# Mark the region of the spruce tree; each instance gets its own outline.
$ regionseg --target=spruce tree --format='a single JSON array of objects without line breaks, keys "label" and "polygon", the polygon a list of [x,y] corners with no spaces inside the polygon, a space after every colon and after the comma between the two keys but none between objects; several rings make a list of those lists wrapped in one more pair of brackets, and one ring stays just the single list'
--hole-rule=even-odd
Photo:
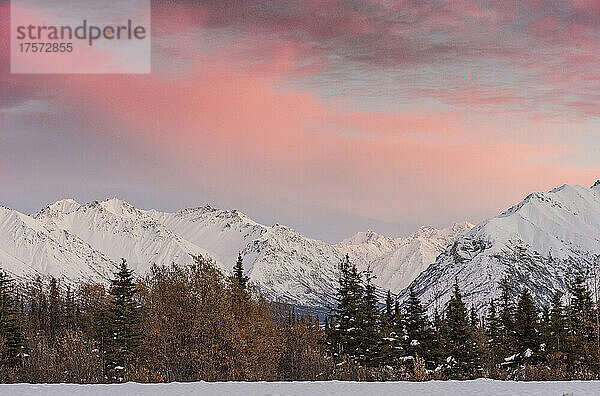
[{"label": "spruce tree", "polygon": [[49,330],[50,342],[53,343],[56,341],[61,323],[62,314],[61,309],[60,295],[59,290],[58,282],[53,276],[50,281],[49,298],[48,300],[49,304],[48,306],[49,310],[48,314]]},{"label": "spruce tree", "polygon": [[385,302],[385,309],[381,316],[381,328],[390,328],[394,318],[394,301],[391,295],[391,291],[388,289]]},{"label": "spruce tree", "polygon": [[488,315],[486,321],[487,326],[486,327],[487,343],[489,350],[490,356],[494,364],[498,364],[501,359],[502,351],[502,342],[501,325],[499,317],[497,312],[496,305],[494,299],[491,299],[488,311]]},{"label": "spruce tree", "polygon": [[514,343],[514,308],[511,293],[511,287],[507,278],[506,277],[501,280],[500,285],[501,291],[499,316],[500,332],[500,344],[502,347],[503,353],[508,353],[512,350]]},{"label": "spruce tree", "polygon": [[363,300],[365,291],[362,285],[361,275],[357,269],[355,264],[351,263],[347,254],[340,264],[340,275],[339,284],[336,295],[337,301],[337,306],[334,310],[333,319],[336,327],[332,329],[333,337],[329,337],[332,341],[331,346],[332,350],[330,351],[336,359],[340,360],[347,356],[352,360],[356,362],[360,361],[361,350],[360,346],[361,340],[360,328],[362,327],[363,315]]},{"label": "spruce tree", "polygon": [[404,323],[401,309],[400,304],[398,300],[396,300],[394,304],[393,319],[394,328],[401,332],[402,334],[404,331]]},{"label": "spruce tree", "polygon": [[550,317],[550,308],[547,304],[541,307],[541,314],[538,321],[538,341],[540,342],[539,347],[538,357],[541,359],[545,359],[550,352],[548,347],[548,343],[550,339],[551,322]]},{"label": "spruce tree", "polygon": [[409,290],[409,297],[406,303],[405,328],[405,344],[404,348],[408,354],[414,358],[418,355],[424,358],[429,357],[430,341],[431,335],[427,316],[423,307],[412,286]]},{"label": "spruce tree", "polygon": [[71,290],[70,286],[67,285],[65,296],[65,301],[62,315],[64,319],[64,323],[65,327],[69,330],[74,330],[77,324],[76,321],[77,314],[76,310],[77,310],[75,299],[75,297]]},{"label": "spruce tree", "polygon": [[370,366],[376,366],[384,360],[380,353],[380,335],[378,330],[379,316],[375,286],[373,283],[374,276],[370,268],[365,271],[364,290],[364,294],[360,308],[360,314],[358,322],[359,334],[359,341],[360,355],[365,365]]},{"label": "spruce tree", "polygon": [[569,291],[572,295],[570,305],[568,311],[569,312],[570,330],[572,336],[582,342],[594,341],[594,306],[591,294],[585,283],[585,278],[581,275],[577,275],[570,284]]},{"label": "spruce tree", "polygon": [[437,367],[443,362],[446,356],[446,352],[445,347],[443,340],[446,329],[446,324],[443,317],[440,313],[436,307],[434,310],[431,334],[432,345],[431,348],[431,355],[430,357]]},{"label": "spruce tree", "polygon": [[394,301],[389,290],[388,290],[386,298],[386,303],[384,311],[381,314],[379,328],[379,338],[381,343],[379,347],[379,353],[378,360],[380,364],[395,367],[398,356],[396,346],[399,342],[395,330],[394,322],[395,318],[394,311]]},{"label": "spruce tree", "polygon": [[390,334],[393,351],[393,359],[394,363],[398,364],[398,358],[404,356],[405,352],[404,347],[403,349],[405,331],[404,333],[404,321],[400,304],[397,299],[394,304],[393,319],[392,326],[392,330]]},{"label": "spruce tree", "polygon": [[233,269],[233,277],[237,284],[242,290],[246,290],[247,282],[248,284],[249,279],[248,277],[244,275],[243,259],[240,251],[236,263]]},{"label": "spruce tree", "polygon": [[98,351],[98,357],[100,361],[101,374],[103,379],[108,380],[109,378],[109,368],[113,366],[113,363],[109,364],[112,354],[111,353],[114,339],[113,328],[113,321],[111,320],[108,308],[105,304],[101,304],[100,306],[94,307],[92,329],[92,335],[94,339],[96,348]]},{"label": "spruce tree", "polygon": [[528,358],[532,357],[533,353],[537,352],[539,347],[538,324],[538,315],[537,310],[528,289],[523,289],[519,299],[514,317],[515,345],[521,358]]},{"label": "spruce tree", "polygon": [[445,324],[446,324],[443,338],[443,342],[447,355],[448,372],[454,377],[467,377],[472,376],[477,368],[477,351],[474,336],[467,313],[466,307],[463,301],[458,284],[454,284],[454,292],[447,306]]},{"label": "spruce tree", "polygon": [[112,282],[110,293],[112,297],[109,308],[110,318],[112,322],[110,327],[112,336],[107,362],[108,374],[112,380],[122,381],[125,377],[125,371],[130,363],[135,360],[142,336],[139,326],[139,309],[135,297],[137,291],[133,276],[133,270],[129,269],[124,258]]},{"label": "spruce tree", "polygon": [[0,336],[6,344],[6,356],[0,357],[7,362],[9,366],[13,366],[17,364],[21,353],[25,346],[25,340],[20,328],[18,314],[11,293],[11,286],[12,280],[0,269]]},{"label": "spruce tree", "polygon": [[472,328],[476,328],[479,327],[479,318],[476,312],[475,307],[474,305],[471,305],[470,314],[469,313],[470,319],[469,317],[470,325]]},{"label": "spruce tree", "polygon": [[561,301],[561,297],[559,293],[555,293],[553,297],[551,305],[549,329],[549,336],[546,343],[549,352],[561,352],[566,350],[566,324],[564,314],[564,310]]}]

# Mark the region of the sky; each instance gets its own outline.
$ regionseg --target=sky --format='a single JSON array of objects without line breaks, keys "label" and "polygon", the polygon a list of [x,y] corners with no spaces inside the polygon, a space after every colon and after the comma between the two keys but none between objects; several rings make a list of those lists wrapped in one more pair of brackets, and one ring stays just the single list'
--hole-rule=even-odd
[{"label": "sky", "polygon": [[409,234],[422,224],[439,227],[466,220],[476,223],[500,213],[534,191],[546,191],[566,183],[591,186],[600,176],[600,0],[443,1],[415,0],[152,1],[152,73],[145,75],[31,75],[10,73],[10,2],[0,0],[0,204],[28,213],[67,196],[82,202],[119,197],[138,207],[171,210],[205,205],[240,210],[263,224],[286,224],[309,236],[333,242],[368,228],[392,236]]}]

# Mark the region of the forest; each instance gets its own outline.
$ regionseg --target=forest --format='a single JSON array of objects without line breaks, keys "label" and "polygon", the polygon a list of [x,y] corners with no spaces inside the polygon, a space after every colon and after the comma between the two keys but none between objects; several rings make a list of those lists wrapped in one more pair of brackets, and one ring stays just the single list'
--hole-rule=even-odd
[{"label": "forest", "polygon": [[367,381],[492,378],[506,380],[545,380],[598,379],[600,375],[600,340],[599,311],[583,275],[571,278],[568,296],[555,295],[550,306],[536,306],[528,290],[504,280],[500,283],[501,298],[491,301],[485,314],[479,314],[464,302],[458,285],[454,285],[453,296],[442,311],[430,314],[412,289],[406,302],[398,302],[389,291],[384,305],[378,302],[372,272],[359,270],[347,257],[341,262],[336,306],[330,308],[330,314],[321,320],[316,315],[298,314],[293,306],[266,300],[244,274],[243,262],[240,255],[230,276],[223,274],[210,259],[197,256],[189,266],[154,266],[148,274],[138,277],[123,260],[109,285],[85,282],[73,284],[63,280],[38,278],[34,281],[14,280],[0,270],[0,383],[78,383],[228,381],[297,381],[350,380]]}]

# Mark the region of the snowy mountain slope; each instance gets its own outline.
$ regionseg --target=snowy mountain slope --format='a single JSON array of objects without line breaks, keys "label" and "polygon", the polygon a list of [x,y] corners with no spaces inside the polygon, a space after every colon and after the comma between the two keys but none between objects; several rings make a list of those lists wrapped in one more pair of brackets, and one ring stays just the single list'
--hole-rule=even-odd
[{"label": "snowy mountain slope", "polygon": [[120,262],[121,258],[125,258],[133,269],[138,273],[142,274],[148,271],[152,264],[169,264],[174,263],[185,265],[191,263],[190,255],[210,255],[207,251],[180,237],[142,211],[135,208],[126,202],[116,199],[112,199],[102,202],[92,202],[81,206],[72,200],[60,201],[46,208],[35,215],[35,219],[45,224],[48,229],[56,231],[65,230],[91,245],[95,250],[102,253],[115,262]]},{"label": "snowy mountain slope", "polygon": [[[255,222],[242,213],[236,210],[229,211],[216,209],[208,206],[202,208],[186,209],[176,213],[166,213],[153,210],[146,211],[147,215],[190,242],[202,247],[208,251],[210,256],[218,262],[223,264],[223,267],[229,269],[235,262],[239,253],[249,244],[268,232],[269,228]],[[253,262],[245,262],[246,269],[251,270]]]},{"label": "snowy mountain slope", "polygon": [[257,223],[239,211],[215,209],[209,206],[172,213],[138,209],[126,202],[118,199],[82,204],[67,198],[48,206],[33,216],[28,216],[5,209],[1,218],[0,265],[16,275],[42,274],[73,279],[90,278],[96,280],[106,280],[115,264],[123,257],[138,274],[145,274],[152,264],[190,264],[193,254],[213,258],[222,270],[229,272],[241,252],[244,258],[244,265],[250,278],[268,297],[304,306],[321,307],[333,303],[338,276],[338,265],[347,252],[362,270],[370,264],[375,274],[380,297],[384,295],[384,289],[399,290],[432,262],[448,243],[452,242],[470,227],[467,223],[440,230],[424,227],[408,238],[390,238],[371,232],[363,233],[334,245],[306,237],[288,227],[280,225],[267,226]]},{"label": "snowy mountain slope", "polygon": [[[514,294],[519,293],[521,286],[529,288],[538,304],[548,304],[554,292],[565,292],[569,278],[578,273],[587,274],[593,266],[600,263],[600,181],[590,188],[565,185],[545,193],[532,193],[519,203],[498,216],[482,222],[445,250],[432,265],[410,285],[431,309],[448,301],[453,282],[457,280],[467,301],[474,303],[480,311],[488,304],[490,299],[499,296],[498,282],[506,276],[515,286]],[[408,291],[404,290],[401,297],[406,298]]]},{"label": "snowy mountain slope", "polygon": [[333,291],[337,282],[336,273],[338,264],[343,256],[332,247],[324,242],[308,238],[287,227],[276,225],[269,227],[256,223],[241,212],[215,209],[208,207],[184,210],[177,213],[146,212],[151,216],[178,234],[209,251],[209,255],[228,269],[235,263],[238,253],[242,253],[245,267],[250,278],[268,297],[307,306],[316,306],[333,302]]},{"label": "snowy mountain slope", "polygon": [[372,263],[381,258],[393,252],[402,246],[403,238],[393,238],[379,234],[371,230],[364,232],[359,232],[353,236],[343,240],[337,244],[337,248],[341,251],[348,254],[352,261],[357,261],[357,265],[366,267],[370,263]]},{"label": "snowy mountain slope", "polygon": [[94,249],[76,236],[64,230],[52,231],[36,219],[13,210],[0,207],[0,265],[3,269],[16,276],[29,278],[38,275],[50,274],[71,279],[83,277],[98,280],[106,279],[112,272],[114,268],[114,262]]},{"label": "snowy mountain slope", "polygon": [[256,240],[243,251],[246,256],[258,258],[254,261],[253,266],[249,273],[251,279],[268,290],[271,297],[279,297],[289,301],[295,297],[301,305],[312,306],[323,306],[323,301],[327,304],[333,304],[335,290],[338,283],[338,266],[344,256],[332,246],[322,241],[305,237],[291,228],[280,225],[275,225],[260,238]]},{"label": "snowy mountain slope", "polygon": [[407,286],[423,271],[427,268],[446,247],[470,230],[474,226],[467,222],[461,222],[440,230],[430,227],[422,227],[415,233],[405,238],[391,238],[377,234],[372,231],[362,232],[339,243],[337,248],[348,253],[351,259],[357,263],[359,269],[364,270],[370,265],[372,271],[377,277],[375,281],[377,285],[396,294]]},{"label": "snowy mountain slope", "polygon": [[[333,292],[337,284],[339,262],[347,252],[362,270],[371,262],[374,273],[378,278],[374,281],[378,287],[396,292],[402,289],[395,282],[401,285],[409,283],[451,242],[467,231],[472,225],[461,223],[443,230],[427,229],[407,238],[389,238],[370,231],[358,234],[335,245],[305,237],[289,227],[279,225],[269,226],[261,225],[239,211],[220,210],[207,206],[202,208],[188,209],[175,213],[165,213],[152,210],[145,212],[178,235],[210,252],[210,256],[227,269],[233,265],[239,252],[243,254],[245,267],[250,277],[270,298],[278,298],[303,305],[313,305],[333,302]],[[399,266],[413,278],[404,281],[401,275],[393,275]],[[402,254],[402,248],[411,255],[408,264]],[[381,259],[387,255],[389,259]]]}]

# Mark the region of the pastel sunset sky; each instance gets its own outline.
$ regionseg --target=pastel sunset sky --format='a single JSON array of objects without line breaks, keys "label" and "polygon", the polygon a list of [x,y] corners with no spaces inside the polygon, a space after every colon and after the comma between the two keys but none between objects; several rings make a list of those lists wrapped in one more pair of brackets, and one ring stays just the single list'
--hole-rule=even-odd
[{"label": "pastel sunset sky", "polygon": [[241,210],[259,222],[288,224],[306,235],[333,242],[367,228],[390,235],[406,235],[421,225],[444,226],[463,220],[477,222],[498,214],[533,191],[545,191],[565,183],[591,186],[600,176],[600,0],[527,0],[483,1],[404,0],[160,1],[152,2],[152,73],[148,75],[19,75],[10,73],[10,2],[0,1],[0,204],[29,213],[59,199],[70,197],[84,202],[118,196],[138,207],[171,210],[206,205]]}]

